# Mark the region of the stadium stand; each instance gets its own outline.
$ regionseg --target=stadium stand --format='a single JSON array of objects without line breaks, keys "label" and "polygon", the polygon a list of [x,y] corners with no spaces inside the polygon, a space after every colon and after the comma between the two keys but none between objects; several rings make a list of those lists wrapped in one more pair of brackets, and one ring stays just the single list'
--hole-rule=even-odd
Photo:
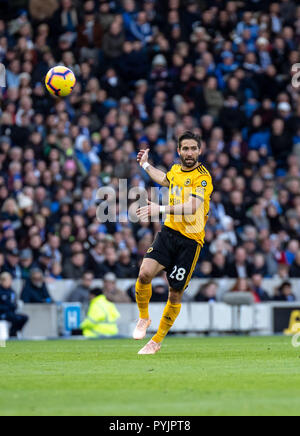
[{"label": "stadium stand", "polygon": [[[148,176],[136,163],[137,150],[150,147],[152,162],[166,171],[176,160],[176,138],[186,129],[201,133],[205,142],[203,161],[212,173],[215,186],[205,245],[195,272],[195,278],[211,280],[227,277],[233,279],[252,278],[252,291],[255,286],[257,302],[264,298],[259,288],[261,278],[289,280],[300,276],[300,98],[292,67],[300,61],[300,8],[294,1],[260,2],[254,1],[190,0],[56,1],[1,1],[0,36],[0,60],[7,68],[7,86],[1,92],[0,164],[0,272],[8,272],[16,279],[28,280],[32,267],[42,270],[47,281],[66,279],[79,279],[89,270],[97,280],[112,272],[118,279],[135,278],[142,258],[160,227],[160,223],[134,224],[125,219],[116,223],[100,223],[96,217],[98,187],[111,186],[117,189],[119,178],[127,179],[129,187],[152,188]],[[46,91],[43,81],[48,70],[59,63],[71,68],[77,76],[77,87],[67,100],[55,100]]]}]

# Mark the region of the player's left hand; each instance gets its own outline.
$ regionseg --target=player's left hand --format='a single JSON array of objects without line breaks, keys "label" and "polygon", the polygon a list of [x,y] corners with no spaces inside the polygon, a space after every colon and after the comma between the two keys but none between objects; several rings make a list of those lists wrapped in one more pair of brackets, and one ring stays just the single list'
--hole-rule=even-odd
[{"label": "player's left hand", "polygon": [[148,217],[158,217],[160,213],[160,208],[159,204],[158,204],[151,202],[148,199],[148,206],[142,207],[137,210],[137,216],[142,220]]}]

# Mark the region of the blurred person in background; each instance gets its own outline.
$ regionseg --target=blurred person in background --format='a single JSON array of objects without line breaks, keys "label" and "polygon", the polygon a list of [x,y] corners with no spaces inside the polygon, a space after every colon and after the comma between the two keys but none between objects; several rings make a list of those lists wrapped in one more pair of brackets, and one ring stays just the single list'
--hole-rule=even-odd
[{"label": "blurred person in background", "polygon": [[33,268],[34,264],[33,255],[32,250],[28,249],[25,249],[20,252],[20,265],[22,272],[22,279],[28,280],[27,279],[29,278],[30,274],[30,270]]},{"label": "blurred person in background", "polygon": [[152,287],[152,295],[151,302],[167,302],[169,293],[168,284],[164,278],[162,277],[158,277],[153,280]]},{"label": "blurred person in background", "polygon": [[226,258],[222,252],[218,252],[213,256],[212,263],[212,269],[211,276],[214,278],[220,278],[225,277],[227,273],[226,268]]},{"label": "blurred person in background", "polygon": [[11,249],[6,251],[6,256],[5,254],[6,261],[3,269],[12,275],[13,279],[21,279],[22,277],[22,272],[21,268],[19,264],[19,256],[20,254],[18,248],[13,248]]},{"label": "blurred person in background", "polygon": [[288,280],[290,277],[290,269],[289,265],[282,263],[278,265],[278,271],[276,275],[273,277],[278,278],[279,278],[282,280]]},{"label": "blurred person in background", "polygon": [[[36,263],[45,245],[49,245],[49,235],[60,234],[60,247],[63,269],[63,277],[81,279],[84,272],[91,268],[99,279],[107,272],[113,272],[119,277],[129,274],[128,255],[111,247],[105,254],[105,267],[102,271],[101,249],[96,258],[100,271],[95,271],[79,257],[71,267],[71,245],[75,242],[83,243],[82,251],[89,261],[93,245],[86,246],[86,230],[77,228],[71,217],[79,213],[83,218],[82,228],[91,224],[94,202],[94,194],[101,185],[114,183],[113,175],[126,173],[129,188],[143,183],[147,189],[152,187],[149,178],[131,165],[139,149],[146,144],[151,148],[151,160],[167,169],[177,158],[175,140],[186,128],[201,130],[205,143],[203,158],[212,170],[216,192],[212,204],[211,220],[203,253],[214,254],[219,250],[231,262],[232,245],[219,239],[226,237],[226,228],[219,226],[225,213],[234,219],[233,235],[239,243],[247,225],[252,224],[258,233],[254,241],[245,244],[247,260],[253,260],[259,248],[266,258],[267,277],[281,276],[284,256],[290,264],[291,275],[298,274],[293,257],[297,253],[288,247],[288,239],[299,239],[299,216],[295,200],[299,191],[299,171],[291,150],[299,150],[300,115],[299,94],[291,83],[291,66],[299,62],[299,12],[295,13],[294,2],[271,3],[254,1],[236,2],[214,2],[212,9],[208,2],[172,2],[137,2],[130,0],[116,3],[102,0],[82,2],[69,0],[43,2],[31,0],[28,4],[32,15],[23,10],[17,17],[14,7],[0,26],[0,61],[7,66],[9,87],[0,95],[2,112],[0,130],[0,188],[1,228],[5,223],[6,230],[0,232],[0,246],[3,251],[30,248]],[[78,82],[69,100],[58,103],[42,90],[41,80],[50,68],[61,62],[74,68]],[[244,262],[231,265],[228,275],[221,258],[217,257],[218,268],[213,264],[212,277],[231,277],[250,276],[252,272]],[[139,243],[139,232],[143,227],[138,225],[131,241],[125,244],[136,261],[145,254],[145,242]],[[19,265],[23,274],[22,260],[12,255],[11,271],[14,277],[19,277]],[[96,181],[91,187],[85,173],[96,168]],[[101,227],[105,234],[114,235],[116,226],[109,223]],[[9,238],[16,238],[16,246],[10,246]],[[283,230],[286,236],[284,244],[279,236]],[[81,62],[81,55],[86,56],[86,62]],[[270,198],[269,184],[274,193]]]},{"label": "blurred person in background", "polygon": [[94,280],[94,275],[92,272],[88,271],[84,273],[81,281],[69,295],[66,300],[68,302],[78,302],[84,304],[85,304],[89,303],[90,299],[90,292],[93,280]]},{"label": "blurred person in background", "polygon": [[90,305],[86,317],[80,326],[82,330],[83,335],[88,338],[114,337],[118,335],[118,330],[117,321],[120,317],[120,314],[113,303],[109,301],[103,293],[102,289],[98,288],[95,288],[90,291]]},{"label": "blurred person in background", "polygon": [[127,294],[117,288],[116,279],[116,275],[112,273],[108,273],[104,275],[103,284],[103,293],[110,302],[117,303],[130,303],[131,300]]},{"label": "blurred person in background", "polygon": [[71,259],[67,259],[63,265],[63,267],[62,274],[65,279],[81,279],[81,278],[84,273],[86,269],[86,265],[85,254],[82,252],[74,252],[71,257]]},{"label": "blurred person in background", "polygon": [[262,286],[263,278],[262,274],[256,273],[252,275],[251,280],[251,284],[252,290],[255,295],[255,301],[258,302],[266,302],[271,300],[271,298],[265,289],[264,290]]},{"label": "blurred person in background", "polygon": [[253,266],[252,273],[261,275],[263,277],[267,277],[267,267],[266,265],[264,256],[260,253],[258,253],[258,252],[254,254],[253,259]]},{"label": "blurred person in background", "polygon": [[104,253],[105,243],[104,241],[98,241],[92,249],[90,250],[87,263],[88,264],[88,268],[92,271],[96,278],[102,278],[106,271],[105,266],[104,268],[103,263],[105,259]]},{"label": "blurred person in background", "polygon": [[21,300],[25,303],[43,303],[48,304],[53,302],[53,301],[48,291],[47,287],[45,283],[43,272],[37,268],[33,268],[30,272],[30,277],[25,283],[21,295]]},{"label": "blurred person in background", "polygon": [[231,292],[252,292],[252,290],[248,279],[244,278],[239,278],[232,287],[230,291]]},{"label": "blurred person in background", "polygon": [[28,321],[28,317],[26,315],[18,314],[17,311],[17,299],[15,291],[12,288],[12,277],[9,273],[5,272],[0,275],[0,320],[4,320],[10,323],[10,337],[16,337],[18,332],[22,330],[25,325]]},{"label": "blurred person in background", "polygon": [[194,278],[210,278],[212,275],[212,265],[210,261],[204,261],[199,264],[198,264],[195,270]]},{"label": "blurred person in background", "polygon": [[300,278],[300,251],[298,251],[292,264],[290,270],[290,277],[293,278]]},{"label": "blurred person in background", "polygon": [[4,272],[4,267],[3,269],[5,261],[4,254],[2,253],[0,253],[0,273]]},{"label": "blurred person in background", "polygon": [[62,280],[63,278],[61,274],[62,272],[62,267],[60,263],[58,262],[54,262],[52,265],[51,269],[50,274],[46,279],[46,283],[50,283],[56,280]]},{"label": "blurred person in background", "polygon": [[118,259],[118,255],[117,251],[114,246],[111,246],[107,245],[104,251],[105,259],[102,265],[103,269],[105,273],[113,273],[116,277],[121,278],[123,273],[122,268],[119,264]]},{"label": "blurred person in background", "polygon": [[245,278],[251,276],[251,273],[253,268],[252,266],[247,259],[247,255],[246,250],[242,247],[237,247],[236,252],[235,250],[234,260],[228,264],[227,273],[227,274],[230,278],[234,278],[238,277],[241,278]]},{"label": "blurred person in background", "polygon": [[201,286],[200,287],[193,300],[197,302],[216,302],[217,300],[217,295],[218,287],[217,283],[211,281]]},{"label": "blurred person in background", "polygon": [[284,281],[279,287],[275,289],[275,301],[290,302],[295,302],[296,300],[296,298],[294,294],[293,295],[292,284],[288,281]]},{"label": "blurred person in background", "polygon": [[131,256],[130,252],[128,249],[124,249],[120,251],[120,252],[118,264],[119,268],[119,278],[134,278],[137,276],[138,272],[138,267],[135,261]]}]

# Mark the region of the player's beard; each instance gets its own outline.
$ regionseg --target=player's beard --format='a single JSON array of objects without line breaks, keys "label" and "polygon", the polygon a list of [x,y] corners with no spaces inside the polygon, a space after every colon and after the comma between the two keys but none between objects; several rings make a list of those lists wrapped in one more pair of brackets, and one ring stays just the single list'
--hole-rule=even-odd
[{"label": "player's beard", "polygon": [[184,166],[188,168],[191,168],[195,166],[198,162],[198,159],[194,159],[192,158],[186,159],[188,158],[184,159],[181,155],[180,158],[183,166]]}]

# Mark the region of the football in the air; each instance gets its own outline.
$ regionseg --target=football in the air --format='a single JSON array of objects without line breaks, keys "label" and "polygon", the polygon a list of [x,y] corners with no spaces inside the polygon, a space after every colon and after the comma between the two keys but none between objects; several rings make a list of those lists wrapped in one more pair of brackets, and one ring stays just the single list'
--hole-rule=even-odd
[{"label": "football in the air", "polygon": [[57,66],[48,71],[46,76],[45,83],[46,87],[50,94],[59,97],[66,97],[71,94],[73,90],[76,83],[76,78],[73,72],[68,68],[64,66]]}]

